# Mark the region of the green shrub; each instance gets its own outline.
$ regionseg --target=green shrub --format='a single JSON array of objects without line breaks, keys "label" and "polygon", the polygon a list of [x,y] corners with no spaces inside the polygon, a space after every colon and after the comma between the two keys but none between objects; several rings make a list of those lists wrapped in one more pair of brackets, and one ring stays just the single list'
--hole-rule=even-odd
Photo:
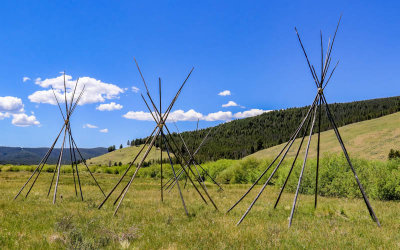
[{"label": "green shrub", "polygon": [[[400,200],[400,159],[395,159],[383,162],[352,158],[352,163],[356,171],[360,181],[369,197],[382,200]],[[318,189],[318,194],[322,196],[347,197],[362,197],[353,173],[344,155],[334,154],[325,154],[320,158]],[[213,162],[207,162],[200,165],[217,181],[223,184],[247,184],[254,183],[259,176],[265,171],[272,161],[272,159],[259,160],[252,158],[247,158],[240,160],[228,160],[224,159]],[[308,159],[301,184],[300,193],[307,194],[315,194],[316,159]],[[275,185],[281,188],[284,183],[292,165],[293,159],[285,159],[268,184]],[[303,158],[299,157],[294,167],[286,186],[285,190],[289,192],[295,192],[303,162]],[[101,166],[90,166],[90,170],[95,173],[119,174],[120,175],[126,171],[129,165],[122,165],[113,167]],[[147,167],[142,167],[138,173],[137,177],[144,178],[160,178],[161,174],[160,168],[160,164],[153,164]],[[37,166],[24,166],[4,165],[0,167],[1,172],[10,171],[33,171]],[[170,163],[163,163],[163,176],[165,180],[169,180],[173,175]],[[280,160],[277,160],[260,180],[258,184],[260,185],[264,184]],[[45,165],[42,171],[51,173],[55,170],[55,165]],[[61,167],[61,172],[66,173],[72,173],[71,166],[66,165]],[[207,182],[211,182],[211,180],[198,165],[198,170]],[[132,176],[136,169],[136,165],[133,165],[127,175]],[[177,176],[181,170],[181,166],[177,164],[174,166]],[[86,167],[79,165],[79,171],[87,171]],[[192,166],[194,173],[196,171]]]}]

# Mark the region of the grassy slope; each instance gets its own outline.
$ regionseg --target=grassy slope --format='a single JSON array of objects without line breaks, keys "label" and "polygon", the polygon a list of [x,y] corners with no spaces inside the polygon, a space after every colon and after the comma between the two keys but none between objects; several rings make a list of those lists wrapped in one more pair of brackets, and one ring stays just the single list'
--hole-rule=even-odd
[{"label": "grassy slope", "polygon": [[[375,119],[352,124],[341,127],[339,129],[348,151],[351,155],[366,159],[383,160],[387,159],[390,149],[400,149],[400,112]],[[321,133],[321,152],[323,153],[327,152],[338,153],[342,151],[333,130],[329,130]],[[283,147],[283,144],[259,151],[247,157],[265,158],[270,157],[275,157]],[[311,142],[309,155],[312,157],[316,157],[316,152],[317,136],[314,135]],[[290,156],[294,156],[301,139],[297,139],[293,145],[288,155]],[[307,137],[303,145],[302,154],[304,156],[304,149],[307,142]]]},{"label": "grassy slope", "polygon": [[[93,158],[87,160],[88,164],[91,165],[107,165],[108,167],[109,162],[110,160],[113,166],[114,162],[118,162],[116,163],[122,162],[122,164],[127,164],[132,161],[137,154],[140,150],[142,146],[132,146],[130,147],[126,147],[122,149],[119,149],[109,153]],[[160,158],[160,152],[159,148],[156,148],[156,150],[154,146],[146,159],[146,161],[161,159]],[[142,152],[136,162],[139,162],[142,158],[143,155],[147,148],[147,146]],[[167,153],[163,151],[163,158],[167,158]]]},{"label": "grassy slope", "polygon": [[[30,173],[0,173],[0,248],[37,249],[53,249],[78,248],[95,249],[104,248],[119,249],[123,247],[142,249],[255,249],[264,248],[347,249],[352,248],[360,249],[375,248],[398,249],[400,245],[400,202],[390,202],[370,201],[383,226],[379,228],[371,220],[362,199],[354,199],[320,198],[318,210],[313,210],[313,196],[301,195],[299,205],[292,226],[289,230],[287,226],[293,194],[284,194],[277,209],[273,210],[273,203],[278,193],[276,188],[268,187],[246,219],[239,227],[234,226],[251,200],[247,199],[228,215],[224,213],[244,192],[249,185],[225,185],[225,192],[218,192],[214,186],[209,186],[208,190],[221,211],[215,212],[211,205],[207,206],[200,200],[191,187],[183,192],[191,216],[187,218],[184,214],[177,191],[166,194],[164,204],[160,203],[159,182],[143,179],[135,180],[123,203],[117,216],[113,217],[112,199],[99,211],[97,206],[103,198],[91,181],[88,185],[88,175],[82,172],[83,189],[85,201],[81,203],[74,195],[72,175],[63,175],[60,181],[59,194],[64,196],[58,198],[56,205],[51,205],[51,198],[46,196],[48,185],[51,179],[51,173],[46,173],[40,178],[28,199],[11,200]],[[101,184],[107,192],[117,180],[118,176],[95,174]],[[253,198],[255,193],[250,193]]]}]

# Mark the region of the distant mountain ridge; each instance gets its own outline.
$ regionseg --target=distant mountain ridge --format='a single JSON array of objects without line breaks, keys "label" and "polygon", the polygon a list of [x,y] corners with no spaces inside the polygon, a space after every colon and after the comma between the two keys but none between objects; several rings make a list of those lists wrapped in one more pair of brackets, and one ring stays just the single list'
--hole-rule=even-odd
[{"label": "distant mountain ridge", "polygon": [[[33,165],[38,164],[47,152],[50,149],[45,147],[34,148],[12,147],[0,146],[0,164],[6,164],[29,165]],[[95,148],[81,148],[79,149],[85,159],[92,158],[107,153],[107,149],[102,147]],[[47,164],[55,164],[59,158],[60,148],[55,148],[50,155]],[[62,161],[63,164],[68,164],[71,162],[70,158],[69,149],[65,149],[63,154]],[[78,154],[76,152],[78,160],[80,159]]]}]

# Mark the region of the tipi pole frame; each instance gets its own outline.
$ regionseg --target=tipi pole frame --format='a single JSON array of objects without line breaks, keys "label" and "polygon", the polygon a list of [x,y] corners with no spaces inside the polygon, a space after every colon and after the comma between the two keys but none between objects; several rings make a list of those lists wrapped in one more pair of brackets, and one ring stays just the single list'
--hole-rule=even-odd
[{"label": "tipi pole frame", "polygon": [[[173,99],[172,100],[166,111],[163,115],[158,112],[160,118],[160,122],[153,116],[157,124],[155,128],[157,131],[150,143],[148,147],[130,180],[123,190],[121,195],[118,197],[119,201],[117,206],[114,212],[114,216],[116,215],[131,185],[142,165],[144,161],[148,155],[151,149],[154,145],[157,138],[162,131],[163,126],[165,125],[164,121],[166,121],[171,110],[176,101],[180,94],[182,89],[186,83],[192,72],[194,68],[192,68]],[[152,101],[146,84],[136,59],[134,59],[147,91],[149,97]],[[114,191],[119,184],[120,180],[112,190],[106,197],[104,201],[98,207],[101,208],[108,198]],[[151,103],[154,105],[154,102]]]},{"label": "tipi pole frame", "polygon": [[79,78],[77,80],[69,104],[67,98],[67,90],[65,78],[65,71],[64,74],[64,83],[63,81],[64,89],[65,116],[54,90],[52,86],[51,87],[52,90],[64,123],[59,133],[51,146],[45,155],[41,160],[36,168],[14,198],[14,200],[18,197],[35,175],[36,175],[29,189],[26,194],[25,198],[27,198],[30,192],[35,184],[54,148],[62,132],[64,131],[64,135],[63,140],[57,162],[54,170],[53,175],[48,192],[47,196],[49,196],[54,180],[55,175],[57,174],[53,197],[53,204],[55,204],[57,196],[59,182],[61,173],[62,159],[65,148],[67,136],[68,135],[70,160],[73,174],[75,191],[75,195],[77,196],[77,192],[75,175],[74,166],[75,164],[77,175],[78,182],[80,189],[81,197],[83,201],[83,197],[81,185],[78,168],[76,160],[75,149],[77,150],[80,156],[82,161],[86,166],[90,174],[95,181],[100,190],[104,193],[101,188],[99,184],[93,175],[88,167],[75,142],[72,135],[70,123],[70,118],[82,97],[86,86],[84,85],[77,99],[75,101],[75,96]]},{"label": "tipi pole frame", "polygon": [[[321,114],[322,107],[324,104],[326,110],[326,114],[332,127],[348,163],[353,173],[366,205],[372,219],[380,226],[379,220],[376,216],[353,166],[332,114],[325,96],[324,91],[334,72],[339,62],[338,61],[328,77],[326,79],[331,61],[331,53],[341,19],[340,16],[332,41],[329,39],[325,60],[324,61],[323,53],[322,32],[320,32],[321,42],[321,76],[318,78],[315,68],[310,62],[296,27],[295,29],[297,36],[308,65],[311,74],[318,89],[317,95],[312,106],[314,110],[312,125],[310,129],[309,136],[302,167],[297,186],[289,221],[289,227],[291,226],[295,210],[302,179],[307,161],[310,144],[313,133],[318,108],[319,110],[317,153],[317,167],[315,183],[315,194],[314,207],[317,208],[318,184],[318,177],[320,152]],[[289,140],[285,146],[275,159],[260,176],[249,189],[231,208],[228,212],[236,206],[251,190],[253,188],[279,157],[290,142],[295,140],[297,136],[298,130],[295,136]],[[292,171],[303,143],[305,134],[304,134],[295,158],[274,207],[275,209]],[[263,190],[264,185],[259,194],[239,221],[237,225],[242,221]],[[317,98],[319,102],[315,103]],[[282,159],[287,155],[285,154]]]},{"label": "tipi pole frame", "polygon": [[[175,147],[178,148],[176,143],[169,130],[165,122],[167,118],[163,118],[161,114],[156,107],[152,101],[152,104],[156,114],[156,116],[154,116],[152,111],[144,97],[142,96],[143,99],[150,113],[151,113],[154,120],[158,125],[156,126],[160,127],[161,131],[165,128],[170,138],[174,144]],[[197,180],[216,210],[218,210],[218,209],[214,202],[206,190],[201,183],[201,180],[198,179],[191,168],[190,167],[188,162],[178,150],[179,155],[186,163],[187,166],[188,164],[188,169],[191,171],[195,178]],[[176,158],[181,165],[182,166],[183,165],[177,156],[178,156],[173,149],[170,144],[169,141],[164,134],[165,133],[161,133],[161,136],[163,136],[172,152],[176,157]],[[197,188],[190,177],[191,176],[187,176],[204,202],[207,204],[206,200],[204,198],[201,193]],[[186,175],[188,175],[188,172],[183,168],[181,169],[184,169]],[[149,98],[151,99],[149,92],[148,94]],[[159,119],[156,118],[158,117]]]}]

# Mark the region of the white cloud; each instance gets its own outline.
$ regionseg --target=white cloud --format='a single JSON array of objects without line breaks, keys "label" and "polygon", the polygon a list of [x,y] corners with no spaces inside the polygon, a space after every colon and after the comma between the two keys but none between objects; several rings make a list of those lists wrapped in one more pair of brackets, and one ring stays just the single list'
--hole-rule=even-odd
[{"label": "white cloud", "polygon": [[[125,91],[116,85],[108,83],[105,83],[99,80],[89,77],[80,77],[79,80],[78,86],[76,90],[75,100],[77,99],[79,94],[85,85],[85,91],[79,103],[79,105],[94,103],[103,102],[107,100],[118,98],[120,94]],[[57,104],[51,89],[52,86],[54,88],[56,96],[60,102],[64,102],[64,74],[55,78],[51,78],[43,80],[42,81],[40,77],[35,80],[35,84],[47,89],[47,90],[36,91],[28,97],[31,102],[40,103],[45,103],[55,105]],[[65,82],[67,90],[67,101],[70,102],[74,88],[76,84],[76,80],[73,80],[71,75],[65,75]]]},{"label": "white cloud", "polygon": [[[177,110],[170,113],[168,117],[167,122],[182,121],[197,121],[198,119],[202,120],[203,116],[202,114],[195,111],[195,110],[192,109],[187,111],[186,112],[182,110]],[[153,117],[152,117],[151,113],[147,112],[139,111],[130,111],[123,115],[124,118],[129,119],[144,121],[154,121]],[[152,114],[155,115],[155,113]]]},{"label": "white cloud", "polygon": [[0,120],[7,118],[13,117],[12,122],[12,124],[16,126],[25,127],[33,125],[40,125],[40,123],[36,118],[34,115],[34,112],[31,112],[31,117],[26,114],[25,115],[24,105],[21,99],[17,97],[7,96],[3,97],[0,97]]},{"label": "white cloud", "polygon": [[34,115],[29,116],[24,113],[20,113],[22,114],[13,114],[12,124],[16,126],[23,127],[25,127],[33,125],[40,125],[40,123],[36,118]]},{"label": "white cloud", "polygon": [[197,121],[198,119],[202,119],[203,115],[200,113],[199,113],[192,109],[191,109],[186,112],[185,112],[182,110],[177,110],[170,113],[167,119],[167,121],[171,122],[172,121]]},{"label": "white cloud", "polygon": [[4,113],[0,112],[0,120],[2,120],[6,118],[9,118],[10,116],[10,114],[6,112],[7,113]]},{"label": "white cloud", "polygon": [[220,96],[230,96],[231,94],[230,90],[225,90],[219,93],[217,94]]},{"label": "white cloud", "polygon": [[106,128],[104,129],[98,130],[102,133],[108,133],[108,129]]},{"label": "white cloud", "polygon": [[83,128],[89,128],[93,129],[94,128],[99,128],[95,125],[93,125],[88,123],[84,125],[83,124]]},{"label": "white cloud", "polygon": [[17,97],[7,96],[3,97],[0,97],[0,112],[20,113],[24,112],[24,106],[21,99]]},{"label": "white cloud", "polygon": [[31,80],[31,78],[25,76],[24,78],[23,76],[23,82],[25,82]]},{"label": "white cloud", "polygon": [[112,102],[108,104],[102,104],[95,108],[98,110],[103,111],[108,111],[119,110],[123,108],[123,106],[119,104],[114,103],[116,102]]},{"label": "white cloud", "polygon": [[234,115],[234,118],[240,119],[244,118],[251,117],[259,115],[263,113],[269,112],[272,110],[270,110],[253,109],[242,112],[239,112]]},{"label": "white cloud", "polygon": [[130,111],[123,115],[124,118],[129,119],[144,121],[153,121],[153,119],[150,113],[149,112],[137,111]]},{"label": "white cloud", "polygon": [[227,103],[222,105],[222,107],[234,107],[239,106],[236,102],[232,101],[230,101]]},{"label": "white cloud", "polygon": [[228,111],[227,112],[219,111],[217,112],[208,114],[208,115],[204,117],[204,120],[209,121],[228,121],[232,119],[232,112]]},{"label": "white cloud", "polygon": [[[182,110],[178,110],[171,112],[168,118],[167,122],[178,121],[197,121],[198,119],[208,121],[229,121],[233,119],[239,119],[251,117],[259,115],[266,112],[269,112],[270,110],[253,109],[242,112],[238,112],[234,114],[229,111],[220,111],[212,113],[205,115],[196,111],[192,109],[185,112]],[[148,112],[138,111],[130,111],[123,115],[124,118],[129,119],[144,121],[153,121],[152,115]]]},{"label": "white cloud", "polygon": [[133,85],[132,90],[134,93],[138,93],[140,89],[138,87],[134,86]]}]

